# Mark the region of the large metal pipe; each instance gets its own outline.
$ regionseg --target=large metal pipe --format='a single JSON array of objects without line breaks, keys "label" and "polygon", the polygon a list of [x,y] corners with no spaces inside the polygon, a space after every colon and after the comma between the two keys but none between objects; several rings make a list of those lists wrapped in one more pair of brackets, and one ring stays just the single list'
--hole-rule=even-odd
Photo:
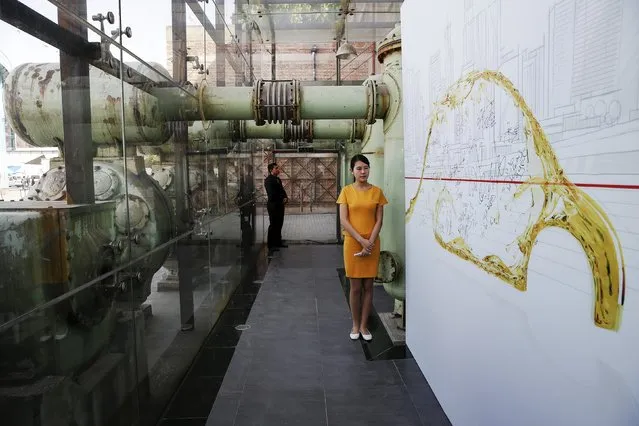
[{"label": "large metal pipe", "polygon": [[[62,111],[62,89],[60,67],[57,63],[33,64],[26,63],[11,71],[5,82],[4,99],[5,114],[10,125],[17,134],[29,144],[40,147],[60,146],[64,139]],[[118,144],[122,137],[121,124],[120,103],[124,102],[124,125],[127,144],[157,144],[166,142],[170,136],[166,122],[155,97],[128,84],[124,84],[124,101],[121,96],[119,80],[96,68],[90,67],[89,72],[91,107],[91,137],[94,144]]]},{"label": "large metal pipe", "polygon": [[[349,145],[363,138],[369,127],[364,120],[303,120],[300,125],[282,124],[273,123],[257,126],[254,121],[229,121],[223,120],[203,123],[195,120],[188,128],[189,150],[206,151],[212,149],[229,147],[231,142],[244,142],[257,139],[273,139],[280,140],[284,143],[295,142],[313,142],[313,148],[320,148],[318,141],[346,140]],[[168,154],[173,152],[173,143],[169,143],[159,146],[138,146],[146,154],[162,152]],[[372,127],[381,126],[381,121],[376,124]],[[380,137],[383,138],[380,127]]]},{"label": "large metal pipe", "polygon": [[[366,155],[370,162],[370,173],[369,182],[375,185],[383,188],[384,184],[384,147],[385,143],[384,132],[384,120],[379,120],[375,123],[367,127],[361,145],[361,154]],[[381,81],[382,75],[376,75],[369,78]],[[350,162],[350,157],[346,160]]]},{"label": "large metal pipe", "polygon": [[[151,90],[151,94],[124,83],[125,136],[129,145],[147,145],[165,143],[170,135],[166,121],[177,120],[255,120],[257,124],[290,122],[299,124],[301,120],[342,119],[364,119],[369,124],[385,116],[389,105],[388,94],[384,85],[369,79],[364,86],[301,86],[298,81],[259,81],[252,87],[201,87],[190,96],[180,87],[156,87]],[[11,126],[26,142],[39,147],[59,146],[64,139],[62,122],[60,70],[57,63],[43,64],[23,64],[12,71],[7,79],[5,90],[5,109]],[[120,109],[120,81],[99,69],[90,67],[92,138],[94,144],[116,144],[122,139]],[[318,124],[317,129],[332,135],[343,132],[331,124]]]},{"label": "large metal pipe", "polygon": [[259,126],[252,120],[241,121],[237,120],[228,121],[224,120],[209,122],[203,125],[201,121],[195,121],[189,128],[189,140],[194,141],[207,139],[212,140],[225,140],[233,142],[243,142],[253,139],[280,139],[286,142],[298,142],[328,139],[328,140],[341,139],[352,141],[362,139],[366,130],[366,122],[362,120],[304,120],[298,125],[278,123],[272,123]]},{"label": "large metal pipe", "polygon": [[[371,115],[375,119],[379,119],[384,117],[386,104],[381,95],[373,97],[369,86],[307,86],[302,88],[301,99],[301,118],[326,119],[333,119],[356,118],[365,119]],[[372,113],[372,108],[376,108],[376,112]]]},{"label": "large metal pipe", "polygon": [[[385,71],[382,75],[382,79],[389,92],[390,105],[384,121],[383,129],[385,141],[384,146],[384,192],[389,201],[384,213],[384,225],[381,232],[382,250],[391,254],[402,268],[405,260],[405,221],[404,217],[405,201],[404,170],[404,146],[402,92],[401,43],[401,35],[399,24],[378,44],[378,60],[384,64]],[[384,288],[393,297],[398,300],[405,300],[405,275],[401,272],[390,282],[384,282]]]},{"label": "large metal pipe", "polygon": [[[296,81],[268,81],[258,80],[253,88],[241,87],[205,87],[198,92],[197,99],[191,101],[190,107],[185,108],[175,105],[175,109],[170,109],[171,100],[176,96],[176,88],[158,88],[152,92],[167,100],[162,102],[168,109],[164,111],[169,117],[176,116],[192,121],[200,119],[227,120],[254,120],[259,123],[266,121],[271,122],[293,121],[298,122],[302,119],[365,119],[370,123],[385,116],[388,106],[388,95],[383,85],[374,85],[372,81],[362,86],[302,86]],[[198,107],[198,103],[202,105],[202,111]]]}]

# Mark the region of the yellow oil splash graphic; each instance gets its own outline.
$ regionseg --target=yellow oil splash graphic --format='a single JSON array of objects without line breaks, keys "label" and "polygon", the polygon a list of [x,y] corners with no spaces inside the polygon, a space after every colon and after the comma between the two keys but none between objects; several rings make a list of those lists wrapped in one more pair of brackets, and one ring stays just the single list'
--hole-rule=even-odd
[{"label": "yellow oil splash graphic", "polygon": [[532,186],[537,186],[543,190],[543,205],[539,216],[526,226],[524,233],[517,238],[518,247],[523,256],[514,265],[507,265],[499,256],[489,255],[481,258],[474,254],[472,249],[461,236],[445,242],[438,230],[442,207],[447,191],[443,189],[436,202],[433,220],[436,241],[446,250],[476,265],[485,271],[503,280],[522,292],[527,289],[527,270],[534,243],[540,232],[547,227],[557,227],[568,231],[580,244],[585,252],[592,273],[595,299],[594,306],[594,322],[596,326],[610,330],[618,330],[621,322],[625,290],[625,267],[620,240],[610,220],[600,205],[587,194],[567,179],[541,126],[522,96],[509,79],[499,72],[489,70],[472,72],[451,86],[441,101],[435,105],[428,131],[418,188],[411,200],[405,215],[407,224],[411,219],[421,190],[427,163],[427,155],[434,127],[443,122],[447,113],[459,108],[469,97],[476,84],[481,87],[489,82],[501,88],[508,94],[523,116],[524,120],[524,134],[527,140],[531,140],[535,152],[541,161],[543,176],[530,178],[520,186],[514,195],[515,199]]}]

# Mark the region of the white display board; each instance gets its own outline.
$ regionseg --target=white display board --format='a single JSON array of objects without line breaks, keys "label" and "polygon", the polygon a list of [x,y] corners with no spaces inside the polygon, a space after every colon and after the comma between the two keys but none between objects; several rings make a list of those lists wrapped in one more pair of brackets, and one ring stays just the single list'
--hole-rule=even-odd
[{"label": "white display board", "polygon": [[639,0],[406,0],[401,7],[407,216],[406,233],[407,343],[454,426],[596,426],[639,425]]}]

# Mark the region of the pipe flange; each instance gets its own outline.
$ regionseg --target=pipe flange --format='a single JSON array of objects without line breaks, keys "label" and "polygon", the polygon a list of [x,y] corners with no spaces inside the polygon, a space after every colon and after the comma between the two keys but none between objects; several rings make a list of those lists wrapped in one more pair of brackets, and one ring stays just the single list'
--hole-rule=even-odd
[{"label": "pipe flange", "polygon": [[303,134],[303,139],[310,143],[313,141],[313,120],[304,120],[303,122],[302,120]]},{"label": "pipe flange", "polygon": [[49,172],[44,173],[39,183],[40,188],[36,189],[39,199],[45,201],[58,201],[64,199],[66,190],[66,173],[64,167],[58,167],[58,168],[47,171]]},{"label": "pipe flange", "polygon": [[398,22],[393,29],[377,44],[377,58],[380,63],[384,63],[384,60],[387,55],[393,52],[401,49],[401,26]]},{"label": "pipe flange", "polygon": [[151,172],[151,177],[156,181],[161,188],[165,191],[170,187],[173,181],[174,177],[174,172],[172,168],[161,167],[161,170]]},{"label": "pipe flange", "polygon": [[375,280],[376,282],[387,283],[391,283],[400,278],[402,271],[402,265],[400,261],[400,257],[396,254],[388,251],[381,251],[378,266],[378,271]]},{"label": "pipe flange", "polygon": [[292,137],[293,129],[293,125],[290,123],[286,123],[283,127],[283,132],[282,139],[284,143],[287,143],[291,141]]},{"label": "pipe flange", "polygon": [[353,118],[352,122],[351,129],[349,137],[349,141],[350,143],[354,143],[355,141],[355,129],[357,120]]},{"label": "pipe flange", "polygon": [[378,88],[377,81],[370,79],[365,80],[365,85],[367,88],[367,115],[366,120],[367,124],[373,124],[376,122],[377,110],[377,106]]},{"label": "pipe flange", "polygon": [[369,127],[364,119],[353,119],[351,137],[351,144],[358,140],[363,140],[366,131]]},{"label": "pipe flange", "polygon": [[253,111],[254,119],[257,126],[261,126],[265,124],[264,120],[261,113],[261,94],[264,81],[263,79],[257,79],[254,86],[252,99]]},{"label": "pipe flange", "polygon": [[247,142],[246,131],[246,122],[243,120],[231,120],[228,125],[229,127],[229,133],[232,142]]},{"label": "pipe flange", "polygon": [[94,168],[94,173],[95,195],[96,200],[103,201],[111,199],[118,191],[120,189],[121,181],[117,173],[109,167],[105,167],[97,165]]},{"label": "pipe flange", "polygon": [[[115,214],[115,220],[116,226],[119,232],[124,234],[128,233],[127,225],[129,226],[131,231],[139,231],[145,227],[150,217],[150,210],[148,204],[140,197],[133,195],[128,195],[128,210],[127,207],[127,197],[123,195],[117,199]],[[127,219],[127,212],[128,214],[128,222]]]},{"label": "pipe flange", "polygon": [[239,140],[242,142],[247,142],[246,121],[242,120],[240,120],[239,123]]},{"label": "pipe flange", "polygon": [[301,117],[301,85],[299,80],[292,80],[292,103],[291,120],[293,124],[299,124],[302,122]]}]

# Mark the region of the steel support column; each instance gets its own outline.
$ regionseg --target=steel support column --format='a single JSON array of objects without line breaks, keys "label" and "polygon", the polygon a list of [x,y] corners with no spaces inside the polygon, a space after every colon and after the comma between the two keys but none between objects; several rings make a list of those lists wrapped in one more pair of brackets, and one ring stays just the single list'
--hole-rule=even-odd
[{"label": "steel support column", "polygon": [[[93,171],[93,145],[86,142],[91,141],[91,105],[90,94],[89,65],[86,59],[71,55],[61,50],[60,56],[61,89],[64,141],[62,148],[65,162],[67,199],[67,204],[91,204],[95,202],[95,195]],[[77,35],[87,41],[87,29],[77,23],[64,13],[58,12],[58,18],[59,26]],[[65,0],[66,5],[80,17],[86,18],[87,14],[86,0]]]},{"label": "steel support column", "polygon": [[[179,236],[187,231],[189,226],[189,212],[187,192],[188,186],[188,160],[186,154],[188,140],[187,123],[183,121],[174,122],[174,139],[176,202],[176,214],[177,232]],[[192,281],[192,276],[189,266],[188,246],[183,238],[178,241],[177,250],[181,329],[185,331],[192,330],[194,326],[194,305]],[[179,83],[185,82],[187,78],[187,67],[186,58],[187,54],[186,31],[186,5],[184,0],[172,0],[172,41],[173,63],[173,79]]]},{"label": "steel support column", "polygon": [[[75,56],[95,60],[100,58],[100,47],[99,43],[88,42],[85,29],[85,36],[70,30],[68,26],[65,28],[61,20],[59,25],[16,0],[2,0],[0,3],[0,19],[15,27],[52,46],[60,50]],[[65,16],[64,22],[69,22],[69,18]]]},{"label": "steel support column", "polygon": [[[217,37],[215,41],[216,49],[216,54],[215,58],[216,64],[216,83],[217,87],[226,86],[226,55],[225,32],[225,26],[224,19],[225,7],[224,0],[216,0],[216,14],[215,21]],[[208,67],[206,63],[204,67]]]}]

